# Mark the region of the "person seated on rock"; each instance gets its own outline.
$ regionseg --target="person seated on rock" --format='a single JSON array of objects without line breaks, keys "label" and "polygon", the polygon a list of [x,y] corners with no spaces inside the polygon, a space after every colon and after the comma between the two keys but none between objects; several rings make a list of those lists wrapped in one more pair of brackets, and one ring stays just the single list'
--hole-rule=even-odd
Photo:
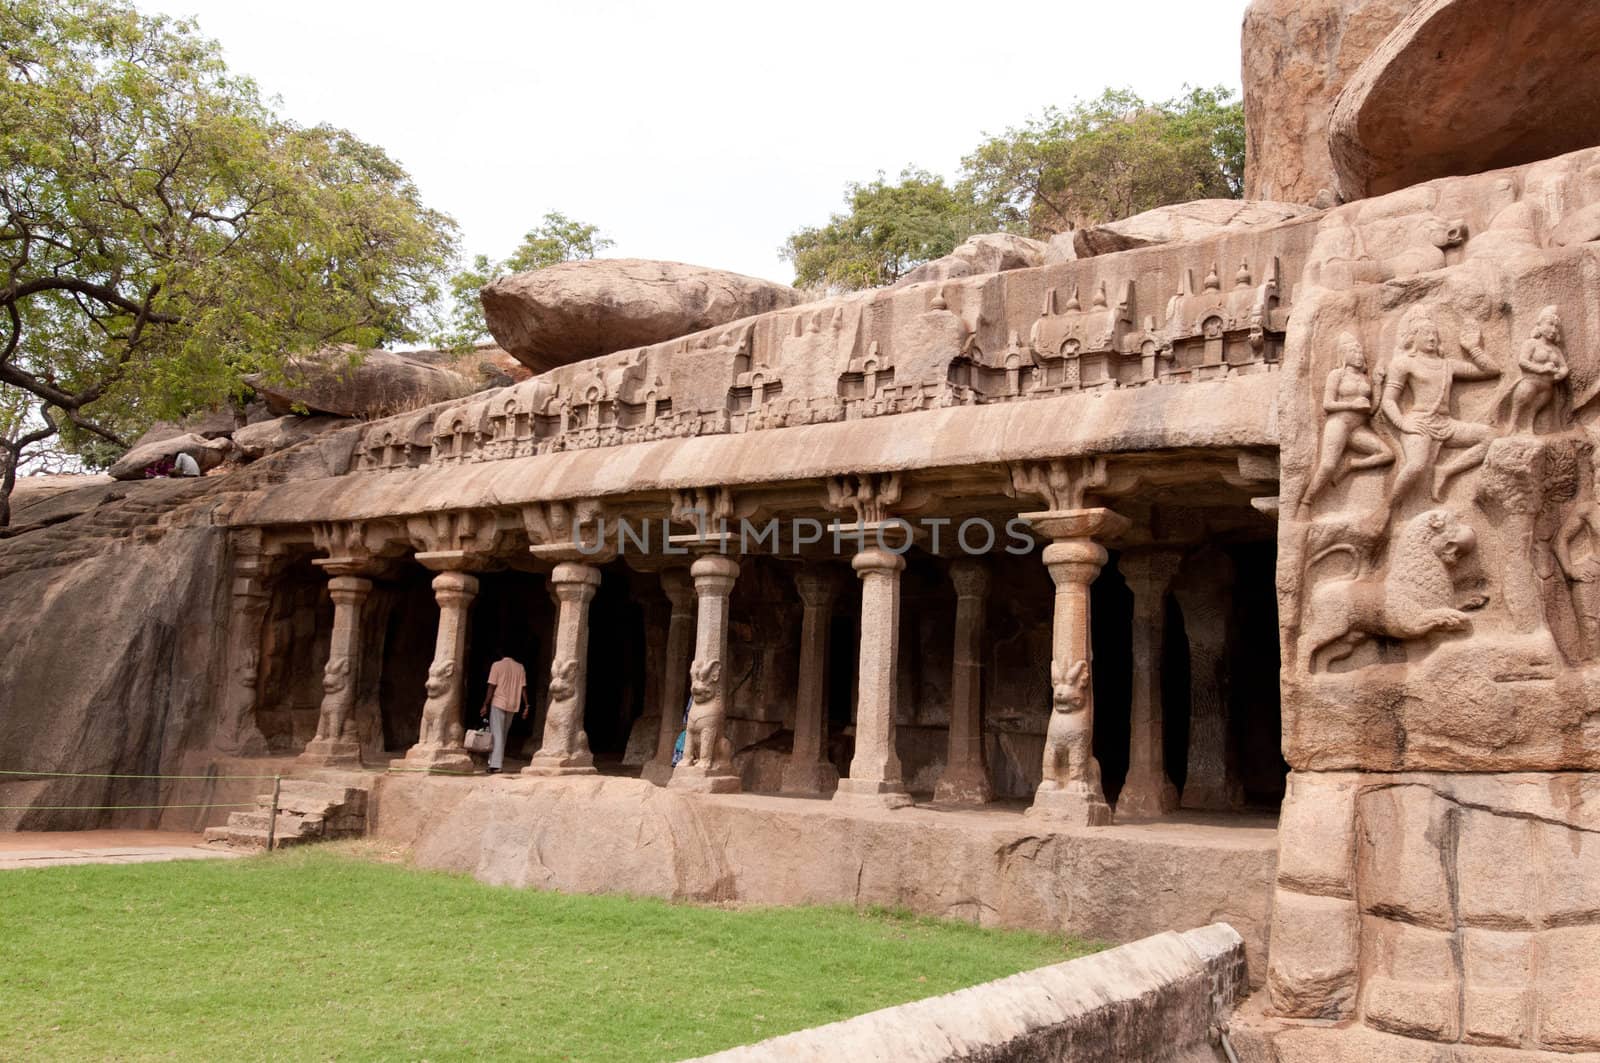
[{"label": "person seated on rock", "polygon": [[503,656],[491,666],[485,701],[480,711],[480,717],[489,717],[492,743],[488,772],[493,775],[502,771],[507,735],[513,719],[519,710],[525,720],[529,714],[526,693],[526,673],[522,664],[508,656]]}]

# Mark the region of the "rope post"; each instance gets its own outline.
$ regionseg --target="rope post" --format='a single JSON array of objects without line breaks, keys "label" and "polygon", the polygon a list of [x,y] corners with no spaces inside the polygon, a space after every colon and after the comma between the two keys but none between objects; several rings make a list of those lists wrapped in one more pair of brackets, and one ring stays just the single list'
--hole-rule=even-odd
[{"label": "rope post", "polygon": [[270,853],[274,847],[276,819],[278,812],[281,782],[281,775],[273,775],[274,781],[267,833],[266,851]]}]

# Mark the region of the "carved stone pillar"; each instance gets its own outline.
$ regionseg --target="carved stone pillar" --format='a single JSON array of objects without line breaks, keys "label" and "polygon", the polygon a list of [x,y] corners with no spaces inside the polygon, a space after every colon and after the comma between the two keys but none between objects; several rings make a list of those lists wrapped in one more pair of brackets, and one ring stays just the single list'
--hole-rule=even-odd
[{"label": "carved stone pillar", "polygon": [[673,773],[672,758],[677,737],[683,728],[689,671],[695,639],[695,591],[689,572],[683,568],[671,568],[660,572],[661,586],[670,604],[665,650],[661,663],[662,672],[659,684],[660,704],[660,720],[656,751],[652,759],[643,766],[642,778],[659,786],[666,786]]},{"label": "carved stone pillar", "polygon": [[901,764],[895,746],[895,711],[899,630],[900,577],[906,563],[902,557],[878,546],[857,552],[851,564],[862,581],[861,617],[855,747],[848,777],[840,780],[833,800],[863,802],[894,808],[912,803],[902,780]]},{"label": "carved stone pillar", "polygon": [[543,738],[540,748],[521,774],[536,776],[553,776],[595,773],[584,724],[589,634],[589,606],[601,582],[601,571],[593,565],[568,561],[556,565],[550,577],[550,589],[559,606]]},{"label": "carved stone pillar", "polygon": [[739,562],[729,557],[710,552],[698,558],[691,567],[697,606],[695,658],[690,668],[691,703],[683,758],[674,770],[668,787],[714,793],[739,792],[742,781],[733,769],[731,743],[725,735],[727,709],[729,596],[739,573]]},{"label": "carved stone pillar", "polygon": [[950,574],[957,593],[947,763],[936,784],[935,799],[947,803],[981,804],[992,800],[993,794],[986,763],[982,725],[982,657],[990,577],[985,563],[976,559],[962,559],[951,564]]},{"label": "carved stone pillar", "polygon": [[1093,704],[1090,588],[1109,556],[1095,538],[1109,538],[1126,531],[1129,521],[1108,509],[1086,509],[1022,514],[1022,519],[1054,541],[1043,550],[1043,560],[1055,584],[1051,671],[1052,711],[1047,731],[1042,780],[1028,814],[1082,826],[1106,825],[1111,821],[1111,811],[1103,796],[1098,762],[1093,754]]},{"label": "carved stone pillar", "polygon": [[831,568],[818,564],[808,564],[794,575],[803,608],[800,642],[800,655],[792,752],[783,772],[781,787],[783,794],[822,795],[832,792],[838,785],[838,773],[826,757],[827,703],[826,686],[829,640],[833,605],[838,595],[839,579]]},{"label": "carved stone pillar", "polygon": [[1131,730],[1128,774],[1116,806],[1117,816],[1162,816],[1178,809],[1178,792],[1164,768],[1164,713],[1161,666],[1164,649],[1165,597],[1182,557],[1175,551],[1147,550],[1122,554],[1118,566],[1132,594],[1132,655]]},{"label": "carved stone pillar", "polygon": [[1242,809],[1244,802],[1243,786],[1237,771],[1237,759],[1229,733],[1229,660],[1231,644],[1233,566],[1221,551],[1209,550],[1191,559],[1173,588],[1183,614],[1189,646],[1190,670],[1190,726],[1186,778],[1181,798],[1181,808],[1213,811]]},{"label": "carved stone pillar", "polygon": [[[465,657],[469,607],[478,590],[478,581],[475,577],[452,566],[435,577],[432,586],[440,611],[435,651],[426,682],[427,699],[424,705],[418,741],[402,759],[391,764],[394,770],[416,770],[455,774],[471,774],[477,769],[462,744],[464,730],[461,719],[466,663]],[[444,567],[437,563],[429,567]]]},{"label": "carved stone pillar", "polygon": [[231,755],[257,755],[267,753],[267,745],[256,723],[263,623],[270,603],[270,595],[265,585],[270,562],[261,553],[258,533],[247,541],[236,540],[231,608],[228,629],[228,672],[221,716],[217,724],[214,743],[219,752]]},{"label": "carved stone pillar", "polygon": [[360,742],[352,709],[359,678],[361,655],[362,610],[373,586],[370,580],[351,574],[348,566],[317,562],[333,574],[328,587],[334,604],[334,621],[328,660],[324,668],[322,700],[317,731],[298,760],[301,764],[320,767],[361,765]]}]

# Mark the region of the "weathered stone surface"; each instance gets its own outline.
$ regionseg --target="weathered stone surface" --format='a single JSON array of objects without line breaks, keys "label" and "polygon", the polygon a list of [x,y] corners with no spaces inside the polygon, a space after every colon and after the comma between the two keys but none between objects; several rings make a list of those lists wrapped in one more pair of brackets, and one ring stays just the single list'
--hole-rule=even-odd
[{"label": "weathered stone surface", "polygon": [[1420,0],[1253,0],[1245,15],[1242,38],[1243,79],[1246,132],[1245,198],[1311,204],[1321,192],[1338,190],[1328,143],[1328,120],[1337,96],[1357,69]]},{"label": "weathered stone surface", "polygon": [[108,475],[115,480],[136,480],[145,478],[145,470],[153,464],[173,461],[181,454],[186,454],[193,458],[202,472],[215,468],[223,463],[234,448],[227,438],[209,439],[194,433],[162,439],[132,448],[107,470]]},{"label": "weathered stone surface", "polygon": [[901,1061],[905,1063],[970,1060],[1126,1061],[1215,1058],[1213,1032],[1224,1023],[1244,980],[1244,944],[1230,926],[1216,924],[1181,934],[1165,933],[1080,959],[707,1056],[701,1060],[740,1063],[771,1061],[829,1063],[839,1059]]},{"label": "weathered stone surface", "polygon": [[1160,244],[1213,237],[1227,230],[1278,224],[1313,212],[1315,208],[1288,202],[1245,200],[1209,199],[1161,207],[1112,222],[1076,229],[1071,234],[1074,259],[1083,259]]},{"label": "weathered stone surface", "polygon": [[1356,902],[1347,899],[1309,895],[1281,888],[1275,892],[1271,933],[1271,963],[1268,985],[1272,1007],[1279,1014],[1301,1018],[1340,1019],[1353,1013],[1358,983],[1360,920]]},{"label": "weathered stone surface", "polygon": [[[300,406],[310,411],[341,416],[368,418],[388,416],[474,393],[480,385],[454,371],[402,353],[382,350],[353,351],[348,348],[337,348],[306,358],[289,370],[287,379],[279,382],[257,374],[248,380],[276,415],[291,414]],[[360,359],[351,365],[352,356]]]},{"label": "weathered stone surface", "polygon": [[1427,0],[1415,6],[1350,76],[1328,118],[1328,140],[1340,192],[1348,199],[1386,193],[1441,176],[1470,174],[1539,160],[1600,143],[1600,81],[1586,75],[1600,59],[1600,7],[1566,0]]},{"label": "weathered stone surface", "polygon": [[19,477],[11,495],[11,502],[14,513],[19,514],[25,508],[52,498],[87,487],[108,485],[113,481],[108,475],[98,474],[68,473],[27,476]]},{"label": "weathered stone surface", "polygon": [[802,297],[796,289],[735,273],[676,263],[631,259],[605,259],[561,263],[540,270],[497,278],[480,292],[491,333],[505,350],[537,372],[598,355],[656,343],[755,315],[798,305]]},{"label": "weathered stone surface", "polygon": [[1035,267],[1045,264],[1047,247],[1044,242],[1008,233],[975,235],[956,247],[950,254],[926,263],[909,272],[896,283],[894,287]]},{"label": "weathered stone surface", "polygon": [[927,809],[884,810],[759,795],[707,795],[662,789],[638,780],[597,777],[542,780],[503,779],[466,786],[409,776],[379,779],[373,829],[379,837],[413,845],[418,865],[470,873],[486,882],[591,893],[618,892],[678,899],[766,904],[835,903],[903,905],[919,912],[981,923],[1072,933],[1102,940],[1130,941],[1159,930],[1225,920],[1245,938],[1255,981],[1261,978],[1274,858],[1271,831],[1249,826],[1154,825],[1049,831],[1019,817]]},{"label": "weathered stone surface", "polygon": [[243,458],[251,460],[291,447],[326,432],[354,424],[352,419],[326,416],[304,416],[289,414],[275,419],[263,421],[235,430],[230,437]]}]

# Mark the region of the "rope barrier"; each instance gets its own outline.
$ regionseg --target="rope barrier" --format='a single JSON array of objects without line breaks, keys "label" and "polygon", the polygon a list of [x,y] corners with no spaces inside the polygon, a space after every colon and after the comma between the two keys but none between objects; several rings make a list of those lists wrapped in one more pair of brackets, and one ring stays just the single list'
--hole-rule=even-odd
[{"label": "rope barrier", "polygon": [[30,771],[0,769],[0,775],[79,778],[120,779],[133,779],[148,780],[155,779],[216,781],[239,780],[269,780],[278,777],[274,775],[152,775]]},{"label": "rope barrier", "polygon": [[0,805],[0,810],[44,811],[53,810],[142,810],[188,808],[257,808],[257,802],[227,804],[223,803],[149,805],[87,806]]}]

